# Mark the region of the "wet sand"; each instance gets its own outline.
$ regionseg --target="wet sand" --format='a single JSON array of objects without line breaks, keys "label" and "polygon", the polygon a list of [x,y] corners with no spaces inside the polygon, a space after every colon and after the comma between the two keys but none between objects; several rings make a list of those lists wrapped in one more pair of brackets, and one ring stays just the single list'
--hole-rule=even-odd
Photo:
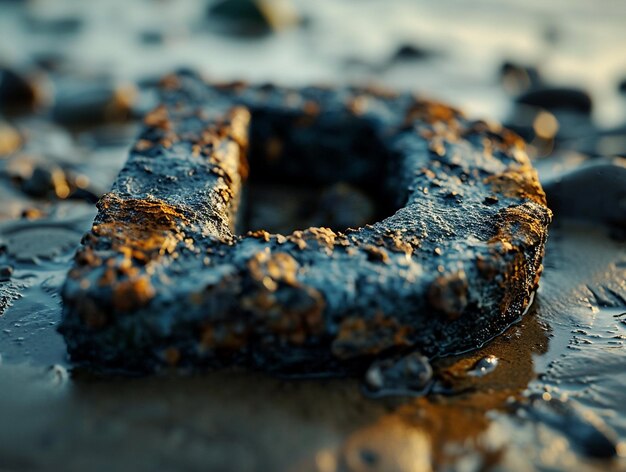
[{"label": "wet sand", "polygon": [[[51,324],[60,318],[56,292],[34,284],[2,318],[5,342],[0,413],[7,426],[0,430],[0,455],[6,468],[79,470],[90,463],[123,470],[147,470],[174,467],[219,470],[328,470],[324,464],[338,464],[346,470],[427,470],[430,463],[443,468],[471,461],[473,471],[492,462],[518,470],[537,467],[620,470],[624,459],[598,460],[584,450],[593,442],[593,434],[581,442],[570,437],[571,431],[520,413],[531,392],[570,399],[599,416],[623,438],[626,433],[626,420],[620,412],[626,379],[619,374],[626,328],[616,308],[600,307],[591,293],[609,289],[624,271],[624,246],[606,236],[606,231],[582,223],[557,221],[550,242],[542,287],[529,314],[481,350],[435,362],[437,384],[427,398],[370,399],[364,396],[357,379],[295,380],[278,379],[259,373],[234,370],[192,375],[172,373],[146,378],[105,378],[79,371],[69,373],[61,339]],[[499,360],[494,370],[481,375],[475,365],[490,355]],[[370,455],[379,468],[367,469]],[[32,306],[49,307],[48,314],[40,308],[35,313]],[[585,421],[578,428],[590,427]]]}]

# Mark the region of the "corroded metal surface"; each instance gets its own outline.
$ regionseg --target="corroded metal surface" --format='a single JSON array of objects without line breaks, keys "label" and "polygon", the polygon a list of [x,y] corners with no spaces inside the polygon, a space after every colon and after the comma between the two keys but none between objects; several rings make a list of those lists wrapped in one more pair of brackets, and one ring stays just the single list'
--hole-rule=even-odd
[{"label": "corroded metal surface", "polygon": [[[146,116],[145,127],[110,193],[100,201],[98,217],[78,253],[63,290],[64,312],[61,328],[73,359],[108,367],[151,370],[163,365],[217,365],[241,363],[284,372],[306,373],[363,370],[372,358],[418,350],[431,357],[480,346],[521,316],[537,286],[550,215],[541,187],[525,153],[523,142],[509,131],[468,119],[452,108],[409,95],[366,89],[282,89],[271,86],[211,85],[186,72],[164,79],[161,88],[162,105]],[[340,232],[318,226],[284,235],[258,230],[237,236],[234,229],[242,188],[250,166],[265,179],[305,179],[318,182],[345,181],[373,188],[388,203],[391,215],[372,225]]]}]

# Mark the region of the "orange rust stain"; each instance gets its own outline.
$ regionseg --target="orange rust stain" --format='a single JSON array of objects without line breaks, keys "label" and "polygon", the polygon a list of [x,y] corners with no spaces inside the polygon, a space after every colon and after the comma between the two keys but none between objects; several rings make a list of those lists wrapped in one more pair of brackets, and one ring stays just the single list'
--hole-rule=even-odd
[{"label": "orange rust stain", "polygon": [[417,121],[423,121],[432,124],[438,122],[449,123],[463,116],[460,111],[443,104],[433,101],[422,99],[415,99],[414,103],[409,109],[405,118],[405,122],[408,124]]},{"label": "orange rust stain", "polygon": [[259,239],[265,242],[269,242],[272,236],[272,234],[264,230],[257,230],[253,231],[249,231],[246,233],[246,237],[250,237],[252,238]]},{"label": "orange rust stain", "polygon": [[99,206],[101,210],[106,210],[106,220],[94,226],[92,231],[96,236],[110,239],[114,250],[127,254],[140,261],[147,262],[165,254],[170,254],[174,252],[179,242],[185,238],[181,226],[185,225],[187,220],[180,210],[161,201],[140,199],[130,199],[124,200],[114,195],[108,194],[100,201]]},{"label": "orange rust stain", "polygon": [[163,105],[159,105],[154,109],[144,116],[144,124],[151,127],[159,128],[165,130],[170,130],[172,126],[167,108]]},{"label": "orange rust stain", "polygon": [[279,252],[271,253],[268,251],[263,251],[254,255],[248,262],[248,267],[251,277],[271,291],[278,289],[278,283],[283,283],[293,286],[297,285],[296,275],[299,265],[295,259],[287,253]]},{"label": "orange rust stain", "polygon": [[367,109],[368,96],[363,95],[357,95],[352,97],[347,101],[346,106],[351,113],[356,116],[362,115]]},{"label": "orange rust stain", "polygon": [[494,192],[513,198],[523,198],[528,199],[545,206],[546,204],[546,196],[539,182],[538,177],[536,172],[528,162],[523,164],[512,166],[500,174],[493,175],[485,178],[484,182],[491,185]]},{"label": "orange rust stain", "polygon": [[155,145],[152,141],[144,139],[139,139],[141,140],[138,140],[133,149],[136,151],[144,151],[153,147]]},{"label": "orange rust stain", "polygon": [[332,249],[334,245],[337,234],[329,228],[323,227],[310,227],[302,232],[302,237],[309,240],[313,239],[322,245]]},{"label": "orange rust stain", "polygon": [[352,357],[366,355],[375,355],[389,348],[410,345],[409,337],[412,332],[412,327],[401,324],[394,318],[378,314],[372,318],[368,319],[357,316],[348,317],[341,322],[338,334],[331,346],[333,354],[340,359],[348,359]]},{"label": "orange rust stain", "polygon": [[[293,257],[286,253],[281,252],[272,253],[268,250],[255,254],[248,262],[248,268],[251,278],[257,282],[257,289],[249,292],[241,303],[255,315],[256,328],[267,328],[275,335],[282,337],[289,342],[296,344],[302,344],[310,335],[319,333],[324,329],[323,314],[325,303],[321,294],[313,288],[302,284],[297,279],[299,264]],[[280,300],[279,294],[280,290],[291,290],[300,303],[295,304],[283,305]]]},{"label": "orange rust stain", "polygon": [[155,296],[155,290],[147,276],[142,276],[131,279],[124,280],[118,282],[113,285],[113,305],[115,309],[122,311],[131,311],[144,306]]},{"label": "orange rust stain", "polygon": [[369,260],[377,262],[388,263],[389,261],[389,256],[387,252],[384,248],[381,248],[371,244],[365,246],[362,248],[366,251]]},{"label": "orange rust stain", "polygon": [[390,231],[385,234],[382,243],[387,248],[392,251],[397,252],[404,253],[408,256],[412,255],[415,248],[419,246],[420,242],[418,238],[412,235],[407,236],[401,231],[397,230],[395,231]]},{"label": "orange rust stain", "polygon": [[520,244],[527,246],[534,246],[540,243],[545,237],[545,232],[544,225],[550,222],[552,213],[546,209],[546,215],[547,221],[540,221],[537,216],[531,213],[525,204],[501,209],[498,214],[499,220],[497,224],[497,232],[488,242],[492,244],[499,243],[503,244],[505,248],[511,250]]},{"label": "orange rust stain", "polygon": [[362,88],[362,92],[366,94],[375,96],[380,98],[389,99],[393,99],[398,97],[399,93],[395,90],[378,85],[370,84]]}]

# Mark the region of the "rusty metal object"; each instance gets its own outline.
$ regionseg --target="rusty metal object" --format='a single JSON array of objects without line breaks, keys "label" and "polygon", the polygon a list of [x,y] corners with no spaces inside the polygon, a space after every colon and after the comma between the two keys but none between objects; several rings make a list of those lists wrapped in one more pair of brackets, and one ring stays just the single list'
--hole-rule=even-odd
[{"label": "rusty metal object", "polygon": [[[409,95],[370,89],[283,88],[237,84],[208,84],[192,73],[167,76],[161,87],[162,105],[146,116],[145,127],[110,193],[101,200],[92,231],[85,236],[63,290],[64,311],[61,329],[73,360],[108,367],[150,371],[166,365],[205,367],[237,363],[275,371],[301,374],[363,372],[373,359],[419,351],[431,358],[480,346],[520,317],[531,300],[542,269],[541,262],[551,214],[521,139],[508,131],[480,121],[470,121],[455,109]],[[237,212],[249,167],[265,180],[296,179],[325,183],[344,181],[369,187],[379,199],[389,202],[390,215],[375,224],[340,232],[318,227],[281,235],[260,230],[236,235]]]}]

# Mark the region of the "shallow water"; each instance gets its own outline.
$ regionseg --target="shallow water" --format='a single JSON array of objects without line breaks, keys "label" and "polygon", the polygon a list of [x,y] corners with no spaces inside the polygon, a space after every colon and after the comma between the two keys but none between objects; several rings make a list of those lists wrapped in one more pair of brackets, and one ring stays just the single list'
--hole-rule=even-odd
[{"label": "shallow water", "polygon": [[[90,228],[95,208],[85,200],[57,198],[62,190],[56,187],[40,198],[27,195],[19,183],[38,165],[62,168],[73,190],[81,181],[94,196],[105,192],[124,161],[137,128],[135,119],[80,127],[53,124],[45,107],[37,113],[10,118],[27,137],[22,148],[0,160],[0,266],[14,268],[9,281],[0,282],[0,470],[80,470],[89,469],[146,470],[392,470],[624,470],[626,466],[626,303],[626,244],[615,223],[626,222],[624,161],[606,161],[609,178],[601,176],[585,155],[586,140],[555,142],[538,165],[552,208],[558,208],[547,247],[544,275],[532,309],[520,322],[479,350],[434,362],[435,380],[428,397],[369,399],[357,379],[283,380],[238,369],[192,376],[173,373],[147,378],[103,378],[71,369],[57,327],[61,309],[58,291],[83,232]],[[331,83],[374,81],[443,98],[478,116],[508,120],[513,112],[510,96],[500,87],[497,72],[504,58],[538,66],[547,82],[585,87],[594,97],[594,112],[578,137],[593,139],[594,150],[608,149],[598,136],[602,128],[623,125],[625,100],[618,95],[616,82],[626,76],[626,3],[605,1],[601,8],[587,1],[532,2],[483,0],[468,5],[454,0],[426,3],[361,1],[295,2],[310,25],[261,37],[243,38],[216,31],[203,17],[204,3],[188,1],[64,2],[0,2],[0,62],[25,71],[38,53],[53,52],[62,56],[58,71],[45,74],[52,95],[71,80],[131,82],[160,75],[179,66],[194,66],[219,79],[273,80],[290,85],[322,81]],[[390,61],[395,48],[408,42],[433,52],[426,59]],[[139,87],[130,115],[139,116],[152,102],[149,89]],[[607,147],[626,155],[626,137],[617,133]],[[155,44],[144,39],[148,31],[163,39]],[[573,132],[574,125],[563,120],[560,131]],[[596,458],[610,453],[613,444],[615,458]],[[19,218],[26,210],[32,219]]]}]

